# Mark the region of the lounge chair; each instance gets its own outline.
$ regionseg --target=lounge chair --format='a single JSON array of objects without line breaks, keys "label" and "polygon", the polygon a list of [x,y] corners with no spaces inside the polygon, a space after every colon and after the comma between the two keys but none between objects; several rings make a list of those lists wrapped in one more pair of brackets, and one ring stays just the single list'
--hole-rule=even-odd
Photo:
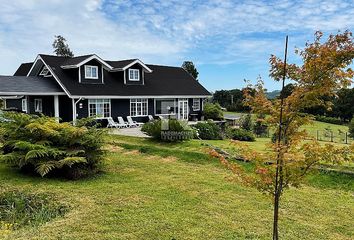
[{"label": "lounge chair", "polygon": [[164,120],[164,117],[160,116],[159,117],[160,120]]},{"label": "lounge chair", "polygon": [[154,119],[152,115],[148,115],[149,121],[154,121]]},{"label": "lounge chair", "polygon": [[124,117],[118,117],[118,122],[121,127],[129,127],[129,126],[128,122],[125,122],[123,118]]},{"label": "lounge chair", "polygon": [[127,116],[128,124],[129,126],[136,127],[143,125],[144,123],[133,121],[132,117],[131,116]]},{"label": "lounge chair", "polygon": [[115,122],[112,117],[108,117],[107,120],[108,121],[107,128],[112,127],[119,128],[119,126],[120,128],[119,123]]}]

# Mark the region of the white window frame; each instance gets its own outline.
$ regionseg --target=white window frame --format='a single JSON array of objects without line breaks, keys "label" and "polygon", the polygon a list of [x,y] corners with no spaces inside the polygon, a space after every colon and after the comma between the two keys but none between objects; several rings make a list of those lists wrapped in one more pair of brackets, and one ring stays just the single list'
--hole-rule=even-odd
[{"label": "white window frame", "polygon": [[[34,108],[35,112],[40,113],[42,113],[43,109],[42,99],[34,99]],[[37,107],[38,104],[38,109]]]},{"label": "white window frame", "polygon": [[25,98],[23,98],[21,102],[22,104],[22,111],[27,113],[27,99]]},{"label": "white window frame", "polygon": [[[148,111],[149,113],[148,106],[148,99],[146,98],[133,98],[135,99],[130,99],[130,116],[135,117],[139,117],[148,116]],[[143,104],[146,103],[146,115],[143,111]],[[140,106],[142,114],[138,115],[138,106]],[[132,104],[135,104],[135,109],[133,107],[132,109]],[[135,115],[134,112],[134,111],[131,110],[135,110]]]},{"label": "white window frame", "polygon": [[[111,107],[112,109],[111,103],[111,99],[88,99],[88,116],[91,117],[96,117],[97,119],[101,119],[111,117]],[[109,115],[107,116],[99,116],[97,113],[97,109],[98,111],[97,105],[99,104],[101,104],[97,102],[99,101],[103,101],[102,105],[107,104],[109,104]],[[90,109],[90,105],[92,105],[95,104],[96,113],[93,115],[91,114]],[[103,115],[104,113],[104,108],[103,110]]]},{"label": "white window frame", "polygon": [[[198,98],[193,98],[192,107],[193,111],[200,111],[200,99]],[[196,105],[197,103],[197,107]]]},{"label": "white window frame", "polygon": [[[129,69],[128,73],[129,79],[129,81],[140,81],[140,70],[138,69]],[[137,78],[131,78],[131,72],[134,74],[132,74],[134,77],[137,76]]]},{"label": "white window frame", "polygon": [[[44,66],[39,75],[39,76],[50,77],[51,75],[49,69],[45,66]],[[48,74],[49,72],[49,76]]]},{"label": "white window frame", "polygon": [[[84,65],[85,78],[88,79],[98,79],[98,74],[99,76],[98,70],[98,66],[86,65]],[[92,75],[92,69],[96,69],[96,75],[94,78]],[[91,74],[89,75],[87,74],[87,70],[90,69],[89,73]]]}]

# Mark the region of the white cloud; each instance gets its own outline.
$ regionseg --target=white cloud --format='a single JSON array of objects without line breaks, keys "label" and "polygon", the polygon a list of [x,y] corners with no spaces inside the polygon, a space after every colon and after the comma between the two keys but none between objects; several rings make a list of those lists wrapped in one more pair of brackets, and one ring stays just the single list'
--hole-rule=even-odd
[{"label": "white cloud", "polygon": [[23,0],[0,1],[0,40],[1,74],[12,74],[21,61],[32,61],[37,53],[52,53],[51,43],[54,35],[60,34],[66,37],[70,46],[76,55],[95,52],[103,58],[116,59],[138,57],[148,62],[158,63],[177,64],[187,58],[200,63],[216,63],[223,64],[235,62],[254,64],[265,63],[270,53],[281,53],[285,34],[290,34],[291,46],[303,44],[305,40],[310,39],[313,31],[319,29],[329,32],[334,32],[340,29],[352,28],[354,24],[354,8],[351,0],[329,0],[293,1],[289,0],[271,1],[250,0],[246,1],[218,0],[193,1],[165,0],[116,1],[90,0],[53,0],[49,1]]}]

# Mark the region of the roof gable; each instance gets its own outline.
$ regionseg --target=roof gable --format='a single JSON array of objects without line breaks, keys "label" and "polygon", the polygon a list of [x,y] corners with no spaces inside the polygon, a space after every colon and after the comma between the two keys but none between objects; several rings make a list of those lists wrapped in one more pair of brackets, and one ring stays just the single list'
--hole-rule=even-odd
[{"label": "roof gable", "polygon": [[78,68],[88,62],[94,59],[101,63],[103,66],[110,70],[111,70],[114,68],[106,62],[95,54],[90,55],[82,56],[70,58],[64,62],[61,66],[61,68],[65,69],[74,68]]}]

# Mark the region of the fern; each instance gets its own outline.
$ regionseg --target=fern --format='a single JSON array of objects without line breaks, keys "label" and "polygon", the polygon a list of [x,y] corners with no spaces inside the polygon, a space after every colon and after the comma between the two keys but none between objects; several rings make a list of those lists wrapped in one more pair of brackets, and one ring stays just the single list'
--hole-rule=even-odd
[{"label": "fern", "polygon": [[53,161],[46,161],[48,162],[44,162],[37,164],[36,169],[35,169],[37,173],[38,173],[43,177],[51,171],[57,167],[57,162]]},{"label": "fern", "polygon": [[66,166],[70,167],[74,164],[81,163],[87,163],[87,162],[86,158],[82,157],[67,157],[63,159],[58,161],[58,167],[61,168],[64,166]]}]

